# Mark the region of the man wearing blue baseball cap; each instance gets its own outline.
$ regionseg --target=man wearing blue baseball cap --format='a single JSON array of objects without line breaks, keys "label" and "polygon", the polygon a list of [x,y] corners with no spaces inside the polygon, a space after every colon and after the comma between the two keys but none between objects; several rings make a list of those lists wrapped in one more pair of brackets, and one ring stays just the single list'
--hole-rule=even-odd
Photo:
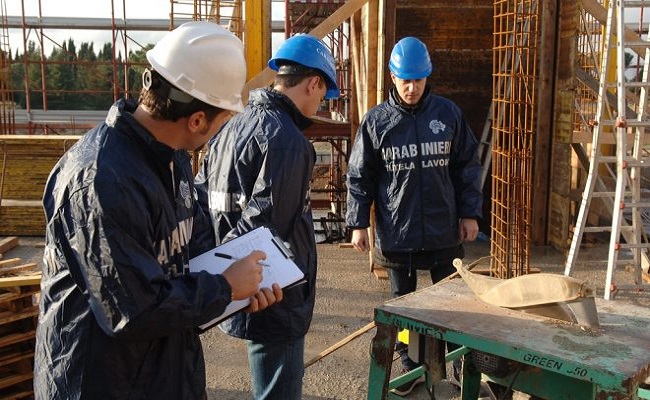
[{"label": "man wearing blue baseball cap", "polygon": [[286,243],[293,254],[295,262],[305,274],[306,283],[283,290],[283,301],[257,314],[237,314],[219,326],[228,334],[246,340],[252,380],[253,400],[300,400],[302,396],[302,380],[304,372],[304,337],[310,326],[315,301],[316,269],[317,264],[315,239],[309,193],[312,171],[315,161],[315,150],[302,131],[311,124],[310,116],[315,114],[323,100],[339,96],[334,58],[324,43],[313,35],[299,34],[285,41],[267,65],[277,73],[273,86],[252,91],[244,111],[231,119],[212,140],[196,181],[205,207],[211,215],[218,244],[261,226],[267,226]]},{"label": "man wearing blue baseball cap", "polygon": [[[482,194],[480,184],[481,167],[477,155],[477,141],[458,106],[446,98],[433,94],[426,80],[433,70],[428,50],[425,44],[415,37],[405,37],[393,47],[389,63],[390,73],[394,86],[390,91],[388,100],[370,110],[359,127],[348,165],[347,182],[348,189],[346,223],[352,230],[352,244],[359,251],[369,251],[370,247],[367,229],[370,225],[370,207],[375,204],[375,236],[373,257],[376,264],[388,268],[392,298],[415,291],[417,286],[417,270],[429,270],[433,284],[455,272],[452,262],[454,258],[462,258],[464,254],[462,243],[476,239],[478,231],[477,219],[482,215]],[[406,344],[398,342],[396,349],[400,356],[404,373],[419,366],[409,357]],[[406,395],[425,378],[421,377],[395,389],[396,394]]]}]

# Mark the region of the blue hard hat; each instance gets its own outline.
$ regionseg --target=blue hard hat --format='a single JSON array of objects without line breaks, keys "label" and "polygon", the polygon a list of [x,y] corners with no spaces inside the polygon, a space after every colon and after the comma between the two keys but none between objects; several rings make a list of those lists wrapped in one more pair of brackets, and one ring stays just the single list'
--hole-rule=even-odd
[{"label": "blue hard hat", "polygon": [[415,37],[405,37],[396,43],[391,53],[389,64],[389,69],[397,78],[405,80],[426,78],[430,75],[433,69],[428,50],[425,44]]},{"label": "blue hard hat", "polygon": [[332,55],[328,48],[321,40],[314,36],[309,34],[296,34],[282,43],[275,56],[268,61],[268,66],[273,70],[278,71],[283,61],[290,61],[310,68],[317,69],[325,75],[327,89],[325,97],[327,99],[335,98],[339,96],[340,92],[337,84],[335,63]]}]

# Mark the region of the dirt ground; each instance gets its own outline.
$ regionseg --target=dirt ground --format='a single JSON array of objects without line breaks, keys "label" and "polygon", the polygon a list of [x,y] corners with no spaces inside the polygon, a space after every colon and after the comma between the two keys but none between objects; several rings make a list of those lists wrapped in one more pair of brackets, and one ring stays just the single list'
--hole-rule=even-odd
[{"label": "dirt ground", "polygon": [[[342,248],[337,244],[318,244],[319,257],[316,306],[312,326],[306,338],[305,362],[317,360],[305,370],[303,400],[358,400],[366,398],[368,379],[370,343],[375,330],[371,329],[355,338],[340,348],[321,358],[319,354],[372,322],[374,307],[390,299],[388,281],[378,279],[371,273],[367,254],[361,254],[350,248]],[[202,335],[206,360],[208,391],[208,398],[218,400],[241,400],[250,399],[250,387],[244,342],[231,338],[215,328]],[[565,256],[552,248],[533,248],[531,258],[531,267],[538,267],[544,272],[563,273]],[[26,261],[41,263],[43,238],[20,238],[20,246],[5,254],[4,258],[19,257]],[[605,279],[605,270],[587,262],[579,263],[574,276],[585,280],[595,287],[598,296],[602,296]],[[466,264],[489,254],[490,246],[488,241],[470,243],[467,247]],[[622,294],[617,295],[617,300],[650,305],[650,294]],[[414,400],[431,399],[422,385],[407,398]],[[595,248],[580,252],[584,257],[602,259],[603,249]],[[438,399],[458,399],[458,393],[452,389]],[[429,285],[428,277],[422,273],[419,280],[420,288]],[[527,395],[519,394],[515,399],[528,399]]]}]

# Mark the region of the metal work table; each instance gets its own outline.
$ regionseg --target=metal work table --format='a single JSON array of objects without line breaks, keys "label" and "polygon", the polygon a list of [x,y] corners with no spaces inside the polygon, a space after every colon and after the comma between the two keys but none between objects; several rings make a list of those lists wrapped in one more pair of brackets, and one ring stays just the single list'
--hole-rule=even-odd
[{"label": "metal work table", "polygon": [[[555,400],[572,399],[631,399],[646,398],[650,391],[638,388],[650,374],[650,310],[628,303],[595,299],[601,326],[597,328],[587,328],[514,310],[493,306],[479,300],[461,278],[444,282],[387,302],[375,309],[376,335],[373,339],[367,399],[374,400],[397,397],[387,394],[397,328],[414,331],[425,337],[425,367],[428,387],[445,377],[445,362],[442,339],[488,354],[515,361],[505,374],[497,377],[486,375],[489,379],[507,387],[543,398]],[[478,396],[481,373],[468,353],[464,361],[462,400],[475,400]]]}]

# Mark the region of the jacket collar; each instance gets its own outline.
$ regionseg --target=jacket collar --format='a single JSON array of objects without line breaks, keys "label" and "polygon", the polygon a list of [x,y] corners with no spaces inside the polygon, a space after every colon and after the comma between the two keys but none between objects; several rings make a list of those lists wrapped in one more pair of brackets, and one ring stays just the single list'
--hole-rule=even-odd
[{"label": "jacket collar", "polygon": [[409,105],[403,102],[403,101],[399,95],[395,86],[392,87],[389,92],[389,104],[405,112],[412,114],[418,113],[420,109],[430,101],[431,87],[428,83],[425,87],[423,94],[420,100],[417,104],[413,105]]},{"label": "jacket collar", "polygon": [[270,88],[263,88],[255,90],[250,93],[250,104],[265,107],[275,106],[283,109],[291,118],[300,130],[304,130],[312,125],[313,121],[301,113],[290,98],[278,91]]},{"label": "jacket collar", "polygon": [[138,104],[133,100],[120,99],[112,105],[109,111],[105,121],[108,126],[113,127],[118,127],[127,134],[136,138],[145,146],[154,157],[166,165],[172,160],[175,153],[174,149],[161,142],[157,141],[153,135],[141,125],[137,121],[133,116]]}]

